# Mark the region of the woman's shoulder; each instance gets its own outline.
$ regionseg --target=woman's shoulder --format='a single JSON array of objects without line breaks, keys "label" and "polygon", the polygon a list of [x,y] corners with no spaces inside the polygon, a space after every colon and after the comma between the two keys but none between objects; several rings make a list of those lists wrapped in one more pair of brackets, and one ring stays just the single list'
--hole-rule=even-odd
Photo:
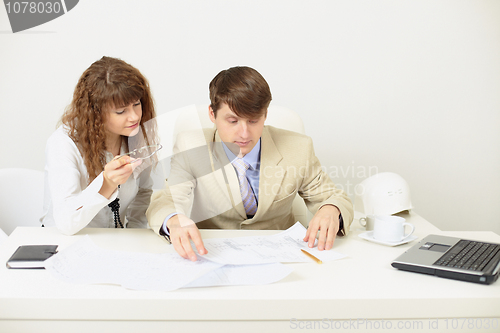
[{"label": "woman's shoulder", "polygon": [[69,135],[69,129],[64,125],[62,125],[54,131],[49,137],[47,141],[47,149],[55,149],[59,150],[62,149],[77,149],[76,145]]},{"label": "woman's shoulder", "polygon": [[68,139],[72,141],[72,140],[69,136],[69,130],[67,126],[65,125],[61,125],[50,135],[48,141],[68,140]]}]

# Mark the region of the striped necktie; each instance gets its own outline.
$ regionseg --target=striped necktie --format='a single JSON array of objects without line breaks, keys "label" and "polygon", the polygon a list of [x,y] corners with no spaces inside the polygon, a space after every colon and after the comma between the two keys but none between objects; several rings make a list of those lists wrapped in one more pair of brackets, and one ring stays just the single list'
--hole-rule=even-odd
[{"label": "striped necktie", "polygon": [[246,176],[246,171],[250,166],[242,159],[238,158],[231,163],[235,168],[237,172],[242,200],[246,213],[246,214],[250,216],[255,215],[257,208],[257,204],[255,196]]}]

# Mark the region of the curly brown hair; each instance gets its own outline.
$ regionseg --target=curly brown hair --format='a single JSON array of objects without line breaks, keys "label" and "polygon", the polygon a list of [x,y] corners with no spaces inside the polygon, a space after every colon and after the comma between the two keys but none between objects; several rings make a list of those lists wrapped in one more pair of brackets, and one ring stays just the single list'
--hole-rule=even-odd
[{"label": "curly brown hair", "polygon": [[[120,59],[105,56],[93,63],[81,76],[75,88],[72,102],[66,109],[61,119],[61,123],[67,127],[69,137],[74,141],[83,157],[88,173],[88,183],[92,182],[103,170],[106,163],[105,153],[106,149],[106,133],[105,129],[106,111],[111,107],[131,104],[140,99],[142,106],[142,117],[140,123],[142,136],[141,141],[149,145],[158,143],[156,124],[155,119],[156,115],[153,101],[148,81],[137,69]],[[144,125],[148,121],[148,126]]]}]

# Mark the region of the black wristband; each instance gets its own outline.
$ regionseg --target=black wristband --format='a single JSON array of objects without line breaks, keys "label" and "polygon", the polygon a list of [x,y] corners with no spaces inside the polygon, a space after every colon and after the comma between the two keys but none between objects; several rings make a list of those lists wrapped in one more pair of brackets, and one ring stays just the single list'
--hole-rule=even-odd
[{"label": "black wristband", "polygon": [[[164,228],[163,230],[163,226],[161,226],[159,230],[160,237],[161,236],[162,236],[167,240],[170,245],[171,243],[171,241],[169,233],[165,233]],[[168,227],[166,227],[167,229],[168,232]]]}]

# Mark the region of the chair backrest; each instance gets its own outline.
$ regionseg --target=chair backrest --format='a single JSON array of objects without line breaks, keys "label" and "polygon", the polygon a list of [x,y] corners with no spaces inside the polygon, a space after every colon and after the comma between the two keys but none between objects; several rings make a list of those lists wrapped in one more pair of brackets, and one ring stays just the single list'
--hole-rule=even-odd
[{"label": "chair backrest", "polygon": [[[177,117],[174,128],[173,135],[174,140],[180,132],[204,128],[211,128],[215,125],[211,121],[208,115],[208,106],[204,105],[192,105],[178,110]],[[277,106],[270,106],[268,109],[268,114],[265,124],[303,134],[305,134],[304,126],[302,120],[298,114],[288,108]]]},{"label": "chair backrest", "polygon": [[1,229],[0,230],[0,245],[8,238],[7,234]]},{"label": "chair backrest", "polygon": [[44,174],[42,171],[18,168],[8,168],[4,169],[0,169],[0,182],[1,186],[0,197],[0,228],[9,236],[17,226],[41,226],[39,220],[42,215],[43,211],[44,179]]},{"label": "chair backrest", "polygon": [[[178,110],[173,132],[173,143],[180,132],[204,128],[211,128],[215,125],[211,121],[208,115],[208,105],[192,105]],[[277,106],[269,106],[268,113],[265,124],[271,126],[296,132],[301,134],[305,134],[304,126],[302,120],[298,114],[288,108]],[[302,198],[297,195],[294,200],[292,210],[296,219],[307,227],[312,215],[308,210]]]}]

